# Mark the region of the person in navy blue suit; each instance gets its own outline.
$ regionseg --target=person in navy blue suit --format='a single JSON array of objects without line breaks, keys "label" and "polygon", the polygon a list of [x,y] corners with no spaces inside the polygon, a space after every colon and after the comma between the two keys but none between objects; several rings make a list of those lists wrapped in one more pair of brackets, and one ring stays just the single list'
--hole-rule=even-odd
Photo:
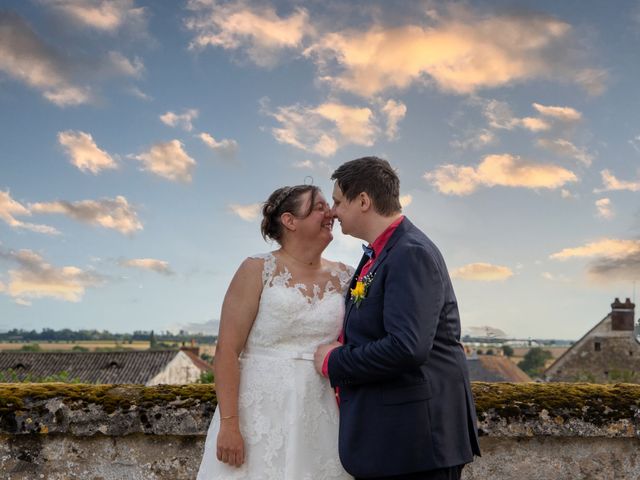
[{"label": "person in navy blue suit", "polygon": [[401,213],[398,176],[387,161],[374,157],[366,157],[347,162],[334,171],[333,212],[344,233],[364,240],[369,244],[356,271],[346,298],[344,326],[340,341],[318,347],[315,356],[316,369],[329,378],[338,395],[340,408],[339,455],[344,468],[357,479],[429,480],[460,479],[463,467],[480,453],[477,434],[476,415],[464,350],[460,340],[461,329],[457,302],[444,259],[435,244]]}]

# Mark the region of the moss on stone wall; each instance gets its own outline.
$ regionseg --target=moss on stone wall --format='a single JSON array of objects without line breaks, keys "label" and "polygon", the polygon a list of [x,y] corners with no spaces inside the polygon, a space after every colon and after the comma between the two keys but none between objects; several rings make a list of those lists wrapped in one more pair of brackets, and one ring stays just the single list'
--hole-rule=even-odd
[{"label": "moss on stone wall", "polygon": [[0,384],[0,415],[22,410],[28,408],[25,404],[55,398],[60,399],[74,408],[81,408],[87,404],[101,405],[108,414],[117,410],[127,410],[134,406],[149,408],[156,405],[169,406],[173,404],[186,408],[196,403],[205,402],[216,402],[215,389],[213,385],[163,385],[148,387],[141,385],[95,385],[81,384],[47,383],[27,384]]},{"label": "moss on stone wall", "polygon": [[565,421],[571,418],[578,419],[597,425],[602,425],[609,422],[624,419],[633,419],[640,410],[640,385],[632,384],[621,384],[609,385],[582,383],[487,383],[475,382],[473,388],[478,417],[493,415],[505,418],[521,419],[536,418],[543,414]]},{"label": "moss on stone wall", "polygon": [[[541,414],[564,420],[574,418],[597,425],[623,419],[632,419],[640,414],[640,385],[630,384],[607,385],[582,383],[487,383],[475,382],[472,386],[479,419],[490,417],[520,420],[539,418]],[[62,401],[71,409],[81,409],[90,404],[101,405],[105,412],[127,411],[133,407],[146,410],[156,406],[167,408],[188,408],[205,402],[212,406],[217,403],[214,385],[197,384],[180,386],[165,385],[149,387],[138,385],[96,385],[51,383],[47,384],[0,384],[0,415],[31,409],[41,401],[56,398]]]}]

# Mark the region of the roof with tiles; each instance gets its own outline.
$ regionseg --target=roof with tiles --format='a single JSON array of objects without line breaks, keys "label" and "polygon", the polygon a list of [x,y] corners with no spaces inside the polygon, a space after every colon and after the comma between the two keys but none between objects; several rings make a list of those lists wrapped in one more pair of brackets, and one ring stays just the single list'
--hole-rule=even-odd
[{"label": "roof with tiles", "polygon": [[[13,370],[21,380],[30,375],[34,378],[42,378],[67,372],[70,379],[78,379],[84,383],[109,384],[113,383],[136,384],[145,384],[165,369],[168,364],[178,355],[179,351],[175,350],[153,350],[151,351],[104,352],[40,352],[36,353],[22,352],[6,352],[0,353],[0,372],[5,372]],[[202,370],[202,365],[198,362],[196,366]],[[195,362],[192,355],[188,355],[191,360]]]},{"label": "roof with tiles", "polygon": [[467,357],[467,363],[471,381],[494,382],[530,382],[533,380],[513,362],[509,358],[499,355],[479,355],[475,357]]}]

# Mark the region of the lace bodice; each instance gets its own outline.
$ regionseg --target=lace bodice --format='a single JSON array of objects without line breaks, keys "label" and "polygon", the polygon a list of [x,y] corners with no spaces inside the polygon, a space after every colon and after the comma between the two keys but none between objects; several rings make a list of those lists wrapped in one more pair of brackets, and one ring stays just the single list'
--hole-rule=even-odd
[{"label": "lace bodice", "polygon": [[290,273],[286,266],[280,266],[273,252],[251,256],[263,260],[264,264],[262,276],[263,288],[257,315],[245,346],[245,350],[256,348],[275,349],[313,353],[319,344],[328,343],[336,339],[342,327],[344,296],[353,272],[353,268],[338,264],[331,272],[331,276],[325,285],[314,284],[310,293],[306,285],[294,282]]}]

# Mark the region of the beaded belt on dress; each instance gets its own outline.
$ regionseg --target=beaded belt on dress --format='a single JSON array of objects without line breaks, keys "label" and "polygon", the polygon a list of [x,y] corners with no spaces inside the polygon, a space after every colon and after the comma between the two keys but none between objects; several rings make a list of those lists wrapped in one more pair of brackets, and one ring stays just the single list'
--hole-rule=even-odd
[{"label": "beaded belt on dress", "polygon": [[314,354],[310,353],[286,350],[265,348],[261,347],[249,347],[242,351],[242,357],[253,356],[261,356],[282,359],[303,360],[314,361]]}]

